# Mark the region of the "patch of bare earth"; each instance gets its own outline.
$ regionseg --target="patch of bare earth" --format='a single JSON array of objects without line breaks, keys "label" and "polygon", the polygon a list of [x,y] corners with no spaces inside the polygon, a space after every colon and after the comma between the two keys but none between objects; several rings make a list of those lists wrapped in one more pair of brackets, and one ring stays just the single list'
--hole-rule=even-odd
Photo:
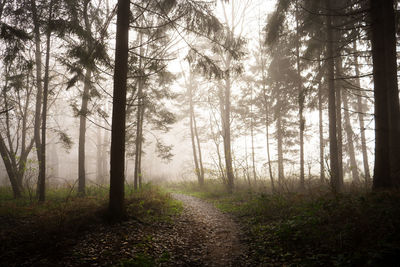
[{"label": "patch of bare earth", "polygon": [[250,265],[247,258],[247,249],[245,245],[240,242],[240,228],[229,215],[223,213],[217,209],[211,204],[194,197],[180,194],[173,194],[173,197],[183,202],[184,204],[184,216],[188,217],[192,224],[192,227],[198,231],[203,232],[204,237],[205,237],[203,241],[206,248],[206,253],[203,259],[203,266],[245,266]]}]

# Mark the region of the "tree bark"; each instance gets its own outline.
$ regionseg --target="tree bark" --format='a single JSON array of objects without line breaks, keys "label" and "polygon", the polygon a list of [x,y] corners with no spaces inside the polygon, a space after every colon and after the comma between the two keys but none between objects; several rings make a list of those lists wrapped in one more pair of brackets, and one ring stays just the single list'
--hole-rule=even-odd
[{"label": "tree bark", "polygon": [[17,176],[12,165],[8,151],[2,136],[0,134],[0,154],[3,160],[7,173],[8,176],[12,187],[13,193],[14,198],[20,198],[22,195],[22,185],[18,183],[18,181]]},{"label": "tree bark", "polygon": [[85,193],[86,176],[85,173],[85,156],[86,134],[86,118],[88,110],[88,104],[90,96],[89,97],[91,82],[91,77],[92,71],[87,68],[84,80],[84,87],[83,91],[81,108],[79,116],[80,120],[79,134],[78,155],[78,193],[83,196]]},{"label": "tree bark", "polygon": [[[323,110],[322,89],[322,82],[320,81],[318,85],[318,102],[319,122],[319,139],[320,147],[319,145],[320,155],[320,179],[321,183],[325,183],[325,168],[324,161],[325,163],[324,154],[324,143],[323,122]],[[321,72],[320,60],[320,56],[319,59],[319,72]]]},{"label": "tree bark", "polygon": [[130,6],[130,0],[118,0],[117,17],[116,42],[114,78],[113,101],[112,123],[111,144],[110,192],[109,197],[109,213],[112,219],[117,220],[123,219],[126,215],[124,200],[124,183],[125,179],[124,174],[125,152],[126,100],[127,85],[128,55],[129,26]]},{"label": "tree bark", "polygon": [[276,121],[277,141],[278,163],[278,180],[279,186],[282,186],[284,179],[285,179],[284,174],[284,167],[283,160],[284,162],[283,155],[283,142],[282,125],[280,112],[278,112],[277,121]]},{"label": "tree bark", "polygon": [[[38,199],[41,203],[45,201],[46,177],[46,138],[47,116],[48,90],[49,86],[49,72],[50,50],[51,32],[48,28],[46,35],[46,47],[45,70],[45,75],[43,83],[43,97],[42,114],[41,123],[42,121],[41,134],[41,156],[39,162],[39,176],[37,185]],[[49,14],[48,23],[50,24],[51,18],[52,20],[52,15],[53,1],[51,1],[49,7]]]},{"label": "tree bark", "polygon": [[343,185],[343,143],[342,120],[342,96],[341,98],[343,84],[341,80],[343,75],[342,66],[342,61],[341,54],[337,53],[335,62],[336,68],[335,78],[337,81],[335,85],[335,91],[336,117],[337,139],[338,152],[339,172],[339,178],[338,178],[341,188]]},{"label": "tree bark", "polygon": [[[366,140],[365,134],[364,117],[364,112],[362,100],[363,92],[361,88],[360,79],[356,78],[356,85],[358,90],[357,99],[358,118],[359,122],[361,139],[361,146],[363,159],[364,173],[365,181],[366,185],[370,184],[370,178],[371,180],[368,158]],[[360,77],[360,72],[359,67],[358,58],[356,54],[354,54],[355,73],[357,78],[358,77]],[[357,50],[357,44],[355,40],[353,43],[353,49],[355,53]]]},{"label": "tree bark", "polygon": [[[196,119],[196,117],[193,109],[193,118],[194,134],[196,139],[197,145],[198,154],[199,158],[200,176],[200,181],[201,181],[200,185],[204,184],[204,181],[205,177],[203,164],[202,157],[201,149],[200,140],[197,128]],[[194,110],[194,107],[193,108]]]},{"label": "tree bark", "polygon": [[223,123],[223,128],[224,136],[223,134],[224,145],[224,149],[226,169],[228,186],[228,192],[231,193],[233,192],[234,184],[234,176],[232,162],[231,138],[230,125],[230,96],[231,84],[230,77],[227,77],[225,91],[225,111]]},{"label": "tree bark", "polygon": [[345,131],[346,133],[348,149],[349,153],[350,163],[350,167],[352,175],[353,182],[357,184],[360,182],[356,159],[355,156],[354,142],[353,141],[354,133],[352,129],[351,124],[349,110],[348,97],[346,91],[343,91],[342,95],[344,108]]},{"label": "tree bark", "polygon": [[257,176],[256,172],[255,159],[254,140],[254,123],[253,104],[253,89],[251,89],[251,99],[250,114],[251,118],[250,123],[251,143],[252,159],[252,167],[254,183],[256,184]]},{"label": "tree bark", "polygon": [[142,110],[144,109],[143,94],[144,81],[145,77],[143,67],[143,58],[144,54],[143,33],[140,32],[138,36],[139,48],[139,61],[138,68],[140,73],[137,82],[138,86],[137,99],[137,111],[136,122],[137,120],[136,129],[135,152],[135,164],[134,169],[135,167],[134,180],[134,190],[141,186],[141,179],[142,175],[141,170],[141,148],[142,140],[141,133],[143,120],[142,117]]},{"label": "tree bark", "polygon": [[[192,94],[191,92],[192,90],[193,89],[189,88],[189,110],[190,122],[189,120],[190,126],[190,130],[192,147],[193,157],[195,169],[195,173],[198,179],[198,182],[201,187],[202,184],[199,166],[198,161],[196,147],[194,133],[193,118],[193,114],[192,110],[193,106],[192,101]],[[191,87],[191,85],[188,86]]]},{"label": "tree bark", "polygon": [[37,158],[40,165],[41,153],[41,141],[40,132],[41,120],[42,98],[43,91],[42,82],[42,66],[41,47],[40,26],[39,19],[37,13],[36,0],[31,0],[32,18],[34,24],[34,28],[35,54],[36,76],[36,84],[37,88],[36,99],[35,113],[34,126],[34,137],[36,150],[37,154]]},{"label": "tree bark", "polygon": [[302,87],[301,75],[300,60],[300,45],[298,13],[298,4],[297,0],[296,1],[296,60],[297,82],[298,95],[299,115],[299,135],[300,157],[300,189],[304,190],[305,186],[304,155],[304,141],[305,119],[303,115],[305,97],[305,93]]},{"label": "tree bark", "polygon": [[[340,192],[341,188],[339,167],[338,152],[337,131],[336,126],[336,114],[335,91],[335,74],[334,69],[335,61],[334,63],[333,42],[333,34],[332,19],[330,15],[326,16],[327,28],[327,66],[328,70],[327,74],[328,86],[328,105],[329,125],[329,129],[330,161],[330,167],[331,171],[330,176],[330,182],[333,192],[336,193]],[[326,0],[326,7],[329,13],[331,10],[331,0]]]},{"label": "tree bark", "polygon": [[394,0],[371,0],[370,4],[371,28],[372,29],[371,36],[373,67],[374,93],[375,101],[375,161],[373,185],[373,190],[394,188],[400,186],[400,117],[398,88],[397,77],[395,19],[394,4]]},{"label": "tree bark", "polygon": [[[92,71],[88,65],[86,68],[86,73],[84,79],[84,86],[82,98],[81,108],[79,116],[80,118],[79,136],[78,153],[78,194],[82,196],[85,195],[86,178],[85,167],[85,163],[86,159],[85,156],[86,134],[86,118],[88,110],[88,103],[90,99],[90,92]],[[89,20],[88,11],[89,0],[85,0],[84,3],[83,15],[85,27],[87,34],[91,34],[91,28]],[[91,54],[93,49],[91,40],[86,42],[87,47],[86,48],[88,53]],[[91,60],[93,56],[89,55],[89,60]]]}]

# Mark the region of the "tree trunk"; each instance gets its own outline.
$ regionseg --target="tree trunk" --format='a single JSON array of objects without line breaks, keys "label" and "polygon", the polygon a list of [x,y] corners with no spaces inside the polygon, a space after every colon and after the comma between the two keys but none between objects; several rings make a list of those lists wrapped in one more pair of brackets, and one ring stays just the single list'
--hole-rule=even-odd
[{"label": "tree trunk", "polygon": [[228,192],[231,193],[233,192],[234,184],[234,176],[232,162],[231,138],[230,125],[230,105],[231,105],[230,101],[231,79],[229,74],[226,80],[225,93],[225,111],[223,123],[223,128],[224,136],[223,134],[224,148],[225,159],[228,187]]},{"label": "tree trunk", "polygon": [[336,119],[337,137],[338,151],[339,173],[339,179],[340,187],[344,186],[343,185],[343,144],[342,121],[342,110],[341,105],[342,101],[341,98],[343,83],[341,79],[343,75],[342,66],[342,59],[338,52],[335,64],[336,64],[336,73],[335,77],[337,80],[335,88],[335,97],[336,97],[335,101],[336,107]]},{"label": "tree trunk", "polygon": [[279,186],[282,186],[284,179],[284,167],[283,160],[284,162],[283,155],[283,143],[282,126],[281,117],[280,112],[278,113],[276,124],[277,138],[277,142],[278,162],[278,180]]},{"label": "tree trunk", "polygon": [[112,126],[111,140],[110,181],[109,208],[109,213],[112,219],[117,220],[123,219],[126,215],[126,212],[124,202],[124,173],[125,153],[126,97],[127,86],[128,52],[130,5],[130,0],[118,0],[117,17],[116,42],[114,78],[113,101]]},{"label": "tree trunk", "polygon": [[[341,188],[339,168],[338,152],[338,148],[336,126],[336,114],[335,91],[335,74],[334,69],[335,61],[334,63],[333,44],[333,34],[332,19],[330,15],[326,16],[327,24],[327,66],[328,70],[327,74],[328,86],[328,104],[329,126],[329,134],[330,156],[330,166],[331,170],[330,177],[330,182],[333,192],[336,193],[340,192]],[[331,11],[331,0],[327,0],[326,5],[328,12]]]},{"label": "tree trunk", "polygon": [[195,169],[195,173],[197,177],[198,181],[198,183],[201,187],[203,185],[203,181],[201,179],[201,175],[198,160],[196,148],[195,138],[194,125],[193,116],[194,118],[193,103],[193,95],[192,80],[192,76],[190,72],[189,74],[189,83],[187,84],[188,88],[189,108],[189,117],[191,141],[192,145],[193,158]]},{"label": "tree trunk", "polygon": [[84,80],[84,87],[83,91],[81,108],[79,117],[80,119],[79,135],[78,154],[78,191],[79,195],[85,195],[85,185],[86,181],[85,170],[85,156],[86,134],[86,118],[88,110],[88,107],[90,88],[92,70],[88,69],[87,68]]},{"label": "tree trunk", "polygon": [[256,184],[257,177],[256,172],[255,160],[254,141],[254,123],[253,104],[253,89],[251,89],[251,102],[250,113],[251,119],[250,123],[251,141],[252,159],[252,166],[254,183]]},{"label": "tree trunk", "polygon": [[[39,162],[39,176],[37,185],[38,199],[41,203],[45,201],[46,177],[46,140],[47,108],[48,98],[49,76],[49,67],[50,53],[50,49],[51,33],[49,28],[46,35],[46,47],[45,70],[45,75],[43,83],[43,100],[42,113],[41,144],[41,156]],[[53,1],[51,1],[49,8],[49,16],[48,20],[49,24],[52,18],[52,13]]]},{"label": "tree trunk", "polygon": [[[201,176],[200,177],[200,172],[197,155],[195,140],[194,133],[193,118],[193,114],[190,110],[190,126],[191,140],[192,145],[193,157],[195,168],[195,172],[198,179],[198,182],[200,186],[202,185]],[[190,104],[190,109],[192,108],[191,103]],[[192,102],[191,100],[189,101]]]},{"label": "tree trunk", "polygon": [[373,185],[374,189],[394,188],[400,186],[400,117],[397,75],[396,50],[395,21],[394,0],[370,0],[370,6],[371,26],[372,30],[371,39],[372,49],[375,105],[375,161]]},{"label": "tree trunk", "polygon": [[263,63],[262,65],[262,73],[263,85],[262,83],[263,89],[263,97],[265,108],[264,110],[265,114],[265,119],[266,137],[267,155],[268,165],[268,169],[271,182],[272,191],[274,192],[275,190],[274,177],[273,179],[271,162],[270,151],[269,132],[269,111],[267,95],[265,81],[266,77],[265,76],[265,68]]},{"label": "tree trunk", "polygon": [[3,160],[12,188],[14,198],[20,198],[22,195],[22,185],[17,183],[19,182],[18,181],[16,173],[15,173],[10,160],[10,156],[2,136],[0,134],[0,154]]},{"label": "tree trunk", "polygon": [[304,156],[304,139],[305,119],[303,115],[305,97],[305,93],[302,87],[301,75],[300,62],[300,55],[299,46],[300,48],[298,17],[298,4],[296,0],[296,58],[297,80],[298,95],[299,113],[299,135],[300,157],[300,189],[304,190],[305,185]]},{"label": "tree trunk", "polygon": [[139,188],[142,188],[143,176],[143,174],[141,168],[142,156],[143,148],[142,150],[143,142],[143,131],[144,119],[145,107],[144,100],[142,100],[142,104],[140,118],[140,123],[139,136],[140,140],[139,145],[139,150],[138,158],[139,156],[138,165],[138,173],[140,174],[139,177]]},{"label": "tree trunk", "polygon": [[[106,183],[106,180],[109,180],[109,176],[110,162],[108,159],[108,151],[110,140],[110,138],[107,130],[104,129],[103,132],[103,140],[101,146],[102,151],[101,160],[102,160],[101,167],[101,183],[104,184]],[[106,127],[106,123],[104,123],[104,127]]]},{"label": "tree trunk", "polygon": [[[82,100],[80,114],[79,140],[78,149],[78,194],[82,196],[85,195],[86,178],[85,169],[85,156],[86,134],[86,120],[88,103],[90,99],[90,94],[91,80],[92,70],[88,67],[86,67],[86,72],[84,80],[84,87],[82,96]],[[88,14],[88,10],[89,0],[85,0],[84,3],[83,15],[86,33],[91,33],[91,26],[89,20]],[[93,49],[91,41],[86,41],[87,45],[86,49],[91,54]],[[92,60],[92,55],[90,54],[89,58]]]},{"label": "tree trunk", "polygon": [[[318,101],[319,121],[319,139],[320,147],[319,145],[320,151],[320,179],[321,183],[325,183],[325,170],[324,161],[325,163],[324,154],[324,143],[323,122],[323,111],[322,90],[322,82],[319,82],[318,87]],[[319,62],[319,73],[321,70],[320,63],[320,59]]]},{"label": "tree trunk", "polygon": [[[230,121],[230,101],[231,79],[229,73],[225,79],[224,90],[221,88],[219,88],[219,93],[220,109],[222,125],[222,133],[224,149],[225,161],[227,184],[227,189],[229,193],[233,193],[234,181],[234,176],[232,163],[231,144]],[[228,55],[228,61],[230,61],[230,57]],[[230,66],[229,62],[225,65]]]},{"label": "tree trunk", "polygon": [[270,151],[269,132],[269,121],[268,108],[267,103],[265,108],[266,124],[265,122],[266,132],[267,154],[268,166],[269,174],[271,182],[272,191],[274,192],[275,191],[275,187],[274,180],[272,173],[271,159],[270,155]]},{"label": "tree trunk", "polygon": [[141,112],[143,107],[142,98],[143,98],[142,93],[142,79],[140,76],[138,83],[138,92],[137,96],[138,100],[137,110],[136,119],[136,130],[135,151],[135,162],[134,185],[134,189],[138,189],[139,178],[141,175],[139,166],[140,148],[141,139],[140,135],[141,123]]},{"label": "tree trunk", "polygon": [[35,52],[36,77],[36,84],[37,88],[36,99],[35,113],[34,126],[34,137],[36,150],[37,154],[37,158],[40,165],[41,153],[41,147],[40,130],[41,120],[42,98],[43,91],[42,84],[42,66],[41,49],[40,26],[39,19],[37,13],[36,0],[31,0],[32,15],[32,19],[34,24],[34,28]]},{"label": "tree trunk", "polygon": [[356,159],[355,156],[355,152],[353,140],[354,134],[351,125],[349,110],[348,97],[346,91],[343,91],[342,95],[344,108],[345,129],[346,133],[348,149],[349,150],[350,166],[353,181],[357,184],[360,182]]},{"label": "tree trunk", "polygon": [[[102,184],[102,166],[102,151],[102,139],[101,132],[102,134],[101,128],[99,125],[97,128],[96,138],[97,136],[96,145],[96,181],[98,184]],[[101,123],[101,119],[99,117],[98,119],[98,125],[102,124]]]},{"label": "tree trunk", "polygon": [[[367,186],[370,182],[370,177],[371,179],[370,172],[367,150],[365,133],[364,118],[364,112],[362,100],[363,92],[361,88],[360,79],[357,77],[360,77],[360,72],[359,67],[358,58],[356,54],[354,54],[355,73],[357,78],[356,79],[356,85],[358,90],[357,99],[358,118],[359,122],[361,139],[361,144],[364,170],[365,182]],[[358,51],[357,48],[357,44],[355,40],[353,43],[353,48],[354,52]]]},{"label": "tree trunk", "polygon": [[195,114],[193,109],[193,118],[194,134],[196,139],[197,145],[198,154],[199,158],[200,176],[201,185],[205,183],[204,182],[205,177],[203,164],[202,157],[201,149],[200,140],[197,128],[196,119]]}]

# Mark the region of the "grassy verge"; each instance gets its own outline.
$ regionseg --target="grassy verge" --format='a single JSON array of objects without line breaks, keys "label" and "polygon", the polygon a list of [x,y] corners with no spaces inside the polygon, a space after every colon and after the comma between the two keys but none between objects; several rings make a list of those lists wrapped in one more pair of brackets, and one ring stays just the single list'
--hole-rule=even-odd
[{"label": "grassy verge", "polygon": [[[47,192],[47,199],[43,204],[26,197],[16,200],[11,199],[10,192],[4,188],[0,189],[0,233],[0,262],[12,265],[17,261],[21,263],[29,259],[50,257],[55,258],[61,255],[65,248],[73,246],[81,236],[84,231],[97,229],[96,227],[107,224],[105,213],[107,209],[108,199],[108,188],[88,187],[86,197],[78,197],[72,190],[63,188]],[[155,186],[145,185],[142,189],[135,191],[128,186],[126,190],[126,205],[129,219],[142,223],[165,222],[171,221],[174,215],[178,214],[182,209],[182,204],[172,199],[168,193]]]},{"label": "grassy verge", "polygon": [[186,183],[173,186],[173,190],[184,192],[212,201],[222,211],[236,215],[248,237],[252,256],[257,262],[267,265],[318,266],[397,266],[400,259],[400,192],[360,193],[354,192],[335,196],[329,193],[315,192],[309,192],[305,194],[296,193],[268,194],[260,192],[255,193],[245,189],[238,189],[235,193],[230,195],[224,192],[223,187],[212,183],[201,189],[194,184]]}]

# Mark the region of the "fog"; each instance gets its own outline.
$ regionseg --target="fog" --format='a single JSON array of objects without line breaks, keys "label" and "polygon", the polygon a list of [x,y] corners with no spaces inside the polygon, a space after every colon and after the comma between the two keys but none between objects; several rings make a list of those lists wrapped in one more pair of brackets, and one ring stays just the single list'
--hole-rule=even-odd
[{"label": "fog", "polygon": [[[229,141],[233,172],[238,179],[268,181],[272,178],[299,177],[302,164],[309,179],[318,179],[322,172],[329,177],[327,80],[322,72],[325,64],[318,49],[310,52],[311,43],[314,39],[299,30],[297,10],[292,12],[277,31],[274,43],[267,40],[273,34],[277,5],[275,1],[244,1],[218,1],[209,5],[194,2],[180,3],[179,9],[171,6],[170,25],[163,28],[166,18],[146,9],[143,1],[138,1],[132,8],[132,14],[139,16],[131,22],[126,128],[126,181],[133,184],[135,170],[140,164],[143,182],[156,181],[197,179],[196,167],[201,161],[206,179],[226,179],[226,173],[224,144]],[[1,134],[8,152],[1,156],[14,155],[16,167],[24,165],[23,184],[28,187],[35,187],[39,170],[34,135],[36,102],[38,84],[43,82],[48,67],[48,101],[46,133],[46,179],[50,187],[76,184],[79,176],[78,158],[81,127],[85,127],[84,173],[88,184],[107,184],[109,180],[110,141],[116,17],[114,1],[96,0],[86,6],[87,14],[82,3],[73,10],[61,2],[54,6],[54,29],[49,34],[49,55],[46,54],[46,33],[43,25],[39,26],[39,35],[35,35],[36,27],[27,6],[19,2],[3,4],[2,23],[16,31],[4,29],[2,39],[2,67]],[[359,56],[356,76],[353,56],[342,56],[342,73],[336,79],[345,81],[341,86],[347,106],[340,106],[341,144],[344,180],[353,180],[354,168],[365,177],[365,165],[373,166],[374,126],[371,76],[363,75],[371,72],[370,58]],[[180,20],[179,11],[190,6],[214,17],[217,21],[194,25],[190,19]],[[304,163],[301,158],[299,138],[299,97],[304,97],[301,105],[304,122]],[[1,185],[11,185],[3,159],[0,164]],[[137,140],[136,128],[140,128],[141,146],[140,163],[135,163]],[[46,3],[38,3],[39,16],[49,16]],[[358,82],[362,91],[362,104],[357,106],[357,91],[353,88]],[[360,52],[368,49],[368,44],[361,40],[355,42]],[[19,162],[22,151],[30,148],[26,161]],[[300,76],[300,94],[296,82],[296,67]],[[70,28],[62,28],[61,20],[70,21]],[[363,113],[364,129],[360,128],[359,113]],[[369,157],[365,163],[362,146],[366,149]],[[26,15],[12,12],[26,9]],[[38,64],[41,64],[41,76],[38,80]],[[81,101],[86,98],[87,108]],[[323,90],[320,100],[318,90]],[[46,67],[47,55],[50,63]],[[41,50],[38,60],[38,46]],[[82,34],[77,29],[86,30]]]}]

